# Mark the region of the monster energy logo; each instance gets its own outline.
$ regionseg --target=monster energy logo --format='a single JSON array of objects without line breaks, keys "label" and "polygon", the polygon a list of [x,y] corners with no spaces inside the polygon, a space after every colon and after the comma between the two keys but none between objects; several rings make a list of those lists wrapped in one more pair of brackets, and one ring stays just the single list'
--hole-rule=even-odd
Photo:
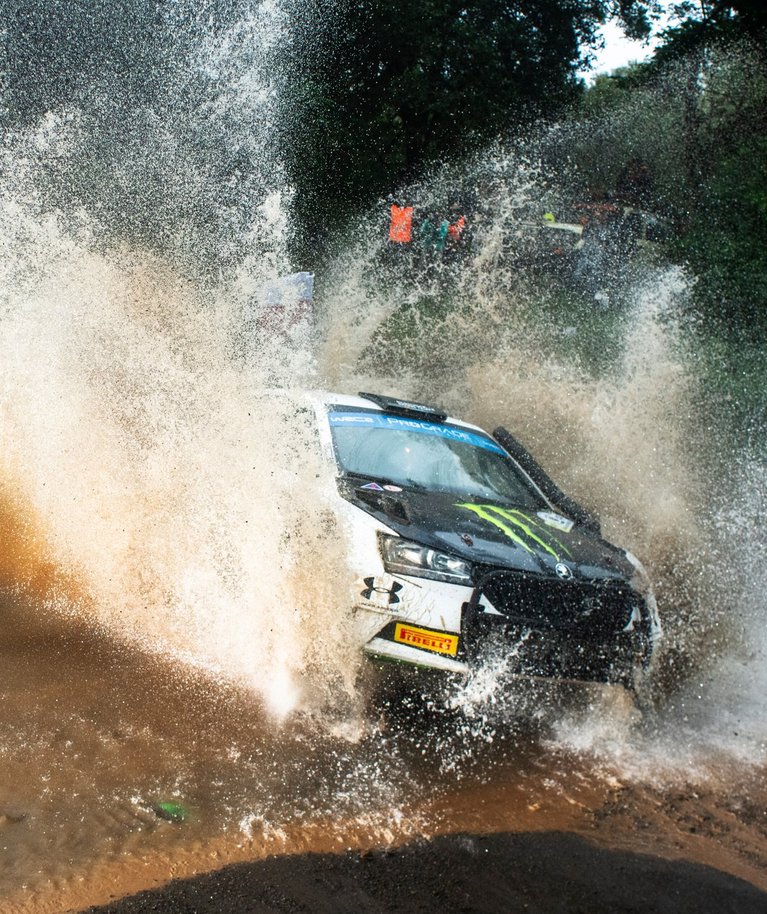
[{"label": "monster energy logo", "polygon": [[558,547],[566,556],[571,557],[570,550],[543,525],[525,513],[516,509],[499,507],[495,505],[479,505],[471,503],[459,503],[456,507],[465,508],[496,527],[512,540],[530,553],[535,551],[531,542],[549,553],[556,561],[560,562],[560,556],[554,547]]}]

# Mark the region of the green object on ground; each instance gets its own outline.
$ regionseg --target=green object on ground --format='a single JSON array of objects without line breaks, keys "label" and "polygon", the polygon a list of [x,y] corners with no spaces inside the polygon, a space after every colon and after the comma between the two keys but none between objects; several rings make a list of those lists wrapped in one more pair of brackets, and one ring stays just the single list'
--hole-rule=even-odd
[{"label": "green object on ground", "polygon": [[154,811],[159,818],[174,822],[182,822],[186,820],[188,816],[188,810],[183,804],[176,802],[164,802],[154,805]]}]

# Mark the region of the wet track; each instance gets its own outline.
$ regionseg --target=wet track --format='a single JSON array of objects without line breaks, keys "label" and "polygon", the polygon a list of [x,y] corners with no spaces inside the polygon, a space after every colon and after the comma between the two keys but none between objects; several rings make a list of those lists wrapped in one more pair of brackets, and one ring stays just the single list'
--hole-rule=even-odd
[{"label": "wet track", "polygon": [[[537,714],[512,708],[479,715],[404,712],[388,719],[300,714],[278,723],[251,694],[97,635],[72,622],[25,633],[13,603],[4,606],[4,622],[19,634],[3,643],[0,834],[4,864],[0,878],[0,911],[72,911],[178,878],[273,854],[396,846],[414,839],[448,833],[572,831],[602,846],[703,862],[767,889],[767,791],[762,772],[708,752],[705,771],[680,770],[669,756],[653,776],[638,777],[627,770],[626,757],[657,738],[657,724],[642,723],[622,694],[537,696]],[[623,744],[576,750],[557,735],[558,722],[579,731],[598,722]],[[173,820],[159,804],[172,802],[184,808]]]}]

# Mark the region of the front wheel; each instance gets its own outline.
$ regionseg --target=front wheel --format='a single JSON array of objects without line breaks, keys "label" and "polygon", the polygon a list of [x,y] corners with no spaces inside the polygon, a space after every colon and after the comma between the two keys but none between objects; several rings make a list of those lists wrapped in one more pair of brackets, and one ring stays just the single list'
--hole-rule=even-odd
[{"label": "front wheel", "polygon": [[637,708],[643,715],[657,712],[662,702],[663,696],[663,691],[659,682],[653,663],[637,663],[632,669],[624,682],[625,689],[630,693]]}]

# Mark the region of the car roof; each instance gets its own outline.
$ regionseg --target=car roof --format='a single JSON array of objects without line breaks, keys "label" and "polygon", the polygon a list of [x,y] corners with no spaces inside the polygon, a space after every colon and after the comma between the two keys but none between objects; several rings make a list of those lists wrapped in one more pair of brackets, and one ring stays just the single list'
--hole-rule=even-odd
[{"label": "car roof", "polygon": [[[364,397],[321,389],[295,388],[259,388],[256,395],[292,402],[303,402],[312,404],[315,409],[320,408],[324,410],[331,406],[337,406],[374,411],[385,413],[391,411]],[[481,427],[452,416],[447,416],[443,422],[489,435],[487,431]],[[431,421],[425,417],[422,421]]]},{"label": "car roof", "polygon": [[[334,406],[339,406],[383,412],[392,412],[372,401],[361,396],[338,393],[322,390],[308,390],[303,392],[306,397],[311,399],[317,404],[325,407]],[[448,415],[444,422],[487,434],[485,430],[473,424]],[[420,421],[431,421],[425,418]]]}]

